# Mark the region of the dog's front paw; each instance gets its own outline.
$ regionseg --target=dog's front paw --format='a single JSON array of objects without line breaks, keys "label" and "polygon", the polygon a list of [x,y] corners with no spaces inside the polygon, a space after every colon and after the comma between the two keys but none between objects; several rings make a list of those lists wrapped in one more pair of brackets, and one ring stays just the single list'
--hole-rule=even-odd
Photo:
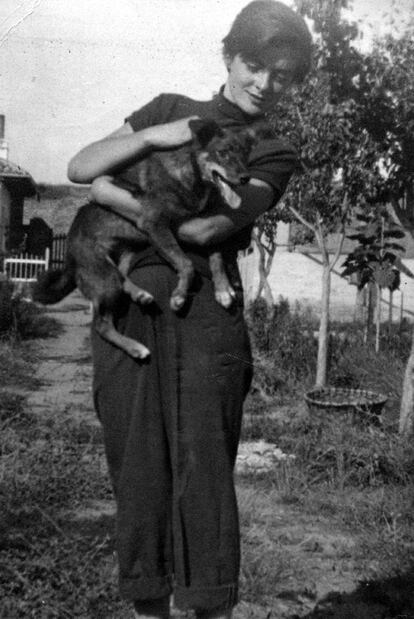
[{"label": "dog's front paw", "polygon": [[138,342],[131,342],[128,346],[128,352],[130,356],[136,359],[140,359],[143,360],[149,357],[150,356],[150,352],[148,348],[142,344]]},{"label": "dog's front paw", "polygon": [[135,284],[126,277],[123,283],[123,289],[125,293],[127,293],[134,302],[144,305],[152,303],[154,301],[154,297],[147,291],[142,289]]},{"label": "dog's front paw", "polygon": [[173,311],[179,311],[184,305],[186,300],[184,296],[180,295],[173,295],[171,298],[170,302],[170,306]]},{"label": "dog's front paw", "polygon": [[154,301],[154,297],[149,293],[143,290],[141,290],[133,297],[132,297],[134,301],[143,305],[146,305],[151,303]]},{"label": "dog's front paw", "polygon": [[231,306],[234,300],[235,296],[235,291],[230,287],[226,288],[228,289],[222,290],[215,290],[215,298],[218,303],[223,307],[227,309]]}]

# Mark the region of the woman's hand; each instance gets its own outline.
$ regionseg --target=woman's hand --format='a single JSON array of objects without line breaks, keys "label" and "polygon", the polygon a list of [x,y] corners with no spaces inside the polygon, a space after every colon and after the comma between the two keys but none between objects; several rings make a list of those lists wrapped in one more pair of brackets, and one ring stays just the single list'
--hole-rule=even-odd
[{"label": "woman's hand", "polygon": [[182,145],[192,140],[192,134],[188,121],[199,118],[196,115],[179,120],[146,128],[145,131],[147,143],[155,150],[161,150],[174,148]]}]

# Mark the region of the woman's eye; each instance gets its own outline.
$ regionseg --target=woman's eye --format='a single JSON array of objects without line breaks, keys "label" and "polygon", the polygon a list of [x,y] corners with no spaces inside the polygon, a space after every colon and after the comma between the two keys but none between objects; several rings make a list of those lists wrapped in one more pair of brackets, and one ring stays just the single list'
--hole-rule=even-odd
[{"label": "woman's eye", "polygon": [[247,67],[249,71],[253,73],[256,72],[260,71],[262,67],[259,64],[255,63],[247,63]]}]

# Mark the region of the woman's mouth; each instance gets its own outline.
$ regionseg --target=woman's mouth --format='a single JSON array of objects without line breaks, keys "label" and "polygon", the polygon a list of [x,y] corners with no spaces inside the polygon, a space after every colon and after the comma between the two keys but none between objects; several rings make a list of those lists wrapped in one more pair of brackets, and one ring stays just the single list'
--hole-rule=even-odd
[{"label": "woman's mouth", "polygon": [[264,105],[265,101],[265,98],[262,96],[254,94],[255,93],[248,92],[249,97],[250,97],[254,104],[260,106]]}]

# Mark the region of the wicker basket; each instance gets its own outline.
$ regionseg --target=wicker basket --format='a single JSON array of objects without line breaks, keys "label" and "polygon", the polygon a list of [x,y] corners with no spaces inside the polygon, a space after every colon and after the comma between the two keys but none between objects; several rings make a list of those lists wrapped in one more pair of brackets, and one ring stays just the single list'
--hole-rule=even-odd
[{"label": "wicker basket", "polygon": [[331,417],[347,419],[353,422],[364,422],[379,423],[379,418],[387,399],[385,395],[365,390],[357,389],[333,388],[316,388],[306,393],[305,398],[311,415],[316,417],[321,420]]}]

